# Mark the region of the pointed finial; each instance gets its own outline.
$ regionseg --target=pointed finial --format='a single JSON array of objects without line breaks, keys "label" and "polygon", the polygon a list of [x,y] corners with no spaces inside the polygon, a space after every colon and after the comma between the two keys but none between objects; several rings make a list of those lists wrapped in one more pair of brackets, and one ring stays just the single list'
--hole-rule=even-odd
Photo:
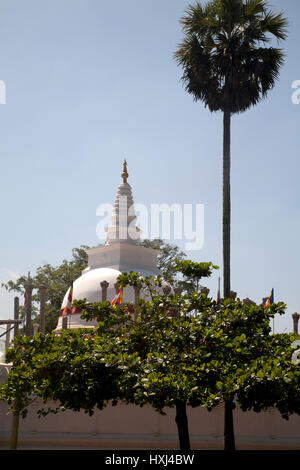
[{"label": "pointed finial", "polygon": [[122,176],[124,184],[125,183],[127,183],[127,179],[129,175],[127,171],[127,163],[126,159],[124,159],[123,168],[123,172],[121,176]]}]

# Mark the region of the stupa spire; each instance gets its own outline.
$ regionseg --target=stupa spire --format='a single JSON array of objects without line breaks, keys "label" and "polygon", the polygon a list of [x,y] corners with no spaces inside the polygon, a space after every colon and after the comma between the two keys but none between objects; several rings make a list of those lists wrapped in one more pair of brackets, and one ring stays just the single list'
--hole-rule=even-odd
[{"label": "stupa spire", "polygon": [[111,223],[107,230],[107,235],[106,244],[109,245],[116,243],[137,244],[139,243],[140,235],[140,230],[136,225],[136,216],[131,187],[127,181],[129,175],[127,169],[127,162],[124,158],[122,175],[123,182],[118,187],[117,193],[111,217]]}]

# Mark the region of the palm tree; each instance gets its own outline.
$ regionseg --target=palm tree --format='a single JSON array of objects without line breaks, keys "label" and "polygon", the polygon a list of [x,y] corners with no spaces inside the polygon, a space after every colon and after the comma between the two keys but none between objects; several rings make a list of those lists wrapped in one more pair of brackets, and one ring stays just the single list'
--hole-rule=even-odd
[{"label": "palm tree", "polygon": [[[267,44],[274,38],[279,42],[287,37],[287,22],[282,13],[276,14],[270,10],[266,0],[211,0],[204,4],[197,2],[187,8],[181,22],[185,36],[174,55],[175,60],[183,69],[182,80],[188,93],[192,94],[195,101],[201,100],[212,112],[219,111],[223,112],[223,290],[224,298],[230,298],[230,226],[231,212],[230,189],[230,161],[231,115],[245,111],[262,100],[275,85],[279,75],[279,71],[284,61],[284,55],[282,50]],[[225,449],[234,449],[233,418],[232,411],[233,405],[231,397],[225,403]]]}]

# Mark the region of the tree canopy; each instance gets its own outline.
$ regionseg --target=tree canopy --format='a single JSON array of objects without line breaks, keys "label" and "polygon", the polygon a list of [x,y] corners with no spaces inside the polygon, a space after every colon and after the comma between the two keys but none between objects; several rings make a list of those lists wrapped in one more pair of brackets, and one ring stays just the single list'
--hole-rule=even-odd
[{"label": "tree canopy", "polygon": [[[17,337],[8,357],[13,363],[12,369],[0,393],[15,408],[25,415],[32,400],[36,397],[46,404],[40,409],[40,415],[67,409],[75,411],[83,410],[92,415],[95,408],[102,409],[110,400],[114,405],[120,400],[141,406],[149,404],[160,413],[164,413],[168,407],[176,407],[176,421],[181,449],[187,451],[190,447],[186,406],[204,406],[210,411],[218,404],[230,399],[234,406],[238,403],[244,411],[252,409],[257,412],[275,406],[285,419],[292,413],[300,413],[300,400],[299,396],[300,374],[298,366],[292,362],[294,334],[271,335],[270,320],[276,314],[283,314],[286,305],[279,303],[266,307],[243,304],[240,300],[226,299],[217,303],[205,294],[173,291],[167,295],[162,292],[162,278],[143,277],[134,272],[121,275],[118,281],[122,287],[138,285],[149,292],[147,299],[138,299],[135,305],[125,303],[115,307],[108,302],[88,303],[84,300],[76,301],[76,305],[86,320],[97,318],[97,327],[92,329],[66,330],[59,336],[53,334],[43,335],[39,333],[32,338]],[[192,263],[191,267],[204,275],[210,275],[211,263],[204,263],[198,266]],[[53,400],[57,403],[57,407],[51,410],[46,403]]]}]

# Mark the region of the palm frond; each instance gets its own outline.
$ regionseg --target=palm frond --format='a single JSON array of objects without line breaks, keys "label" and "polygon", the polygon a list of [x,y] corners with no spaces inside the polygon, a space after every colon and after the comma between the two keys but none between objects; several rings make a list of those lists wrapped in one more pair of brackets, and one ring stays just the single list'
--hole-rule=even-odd
[{"label": "palm frond", "polygon": [[267,10],[267,3],[262,0],[211,0],[203,5],[198,2],[186,10],[186,15],[181,21],[185,35],[184,39],[178,46],[174,58],[183,69],[182,81],[188,93],[192,94],[195,100],[200,100],[213,111],[229,109],[233,113],[243,112],[251,106],[257,104],[275,84],[284,61],[284,54],[281,49],[269,47],[261,47],[261,44],[267,43],[272,36],[281,41],[286,38],[287,30],[287,22],[282,13],[276,14]]},{"label": "palm frond", "polygon": [[265,0],[246,0],[245,4],[244,5],[244,12],[247,17],[252,18],[257,15],[263,14],[268,6],[268,5]]},{"label": "palm frond", "polygon": [[286,18],[284,18],[283,13],[276,14],[270,11],[266,13],[266,14],[264,19],[260,22],[260,26],[263,33],[269,33],[273,35],[277,39],[281,40],[285,40],[287,36],[288,32],[288,22]]}]

